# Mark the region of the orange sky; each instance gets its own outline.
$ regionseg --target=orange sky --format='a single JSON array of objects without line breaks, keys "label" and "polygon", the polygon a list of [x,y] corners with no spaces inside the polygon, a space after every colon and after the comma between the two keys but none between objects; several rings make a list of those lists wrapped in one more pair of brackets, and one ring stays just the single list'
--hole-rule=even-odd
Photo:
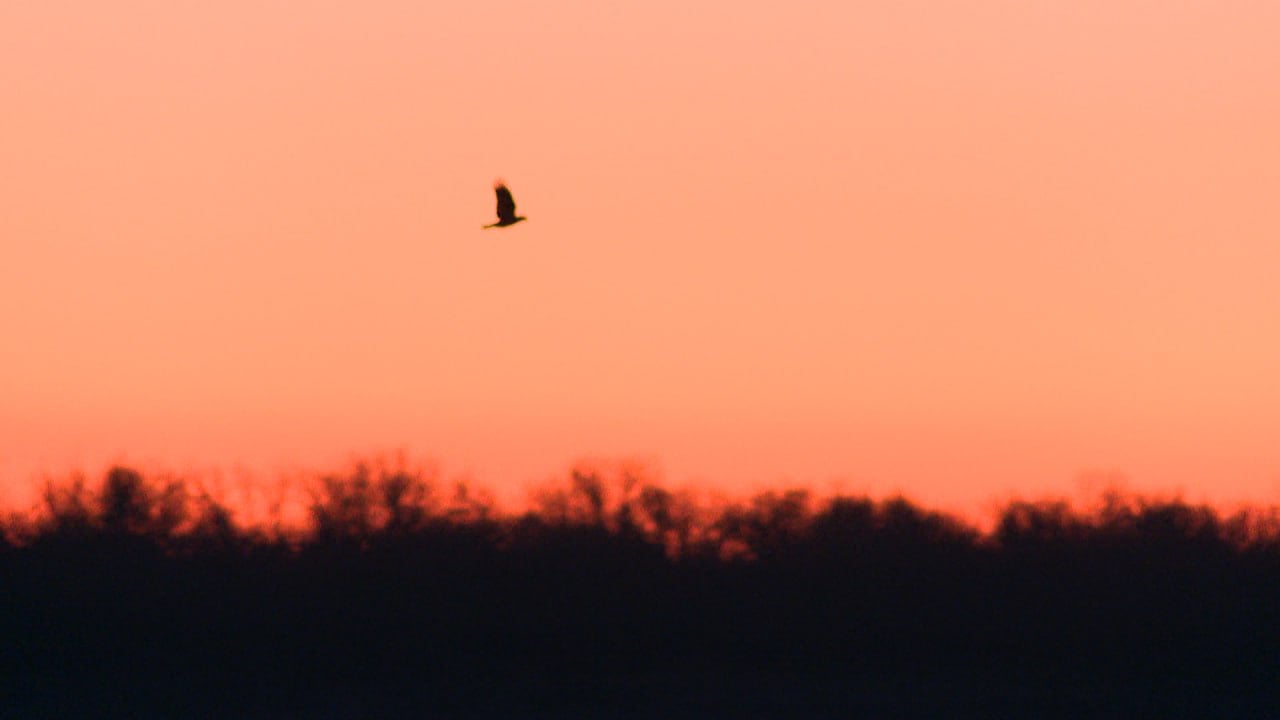
[{"label": "orange sky", "polygon": [[[36,474],[122,461],[172,469],[335,467],[353,455],[400,449],[502,489],[547,479],[585,457],[646,459],[669,481],[741,488],[795,482],[877,492],[900,489],[932,504],[973,508],[996,497],[1078,491],[1082,473],[1124,473],[1134,486],[1222,499],[1280,501],[1280,3],[1264,2],[1095,0],[738,2],[556,0],[324,2],[143,0],[127,3],[57,1],[0,4],[0,495],[20,498]],[[501,231],[480,231],[493,217],[492,179],[504,176],[529,222]]]}]

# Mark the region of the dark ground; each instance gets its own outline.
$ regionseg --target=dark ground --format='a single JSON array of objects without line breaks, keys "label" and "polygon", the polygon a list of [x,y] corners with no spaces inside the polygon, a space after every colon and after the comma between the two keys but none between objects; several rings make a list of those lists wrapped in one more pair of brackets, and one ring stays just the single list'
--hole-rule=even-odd
[{"label": "dark ground", "polygon": [[818,503],[802,492],[762,495],[748,503],[707,509],[659,488],[576,473],[565,490],[545,496],[537,512],[506,518],[461,493],[442,500],[430,484],[408,473],[362,469],[315,484],[308,528],[295,532],[240,528],[225,509],[175,483],[152,483],[131,470],[114,469],[97,489],[71,483],[49,489],[41,513],[8,519],[0,549],[0,718],[792,717],[809,718],[1280,717],[1280,523],[1270,510],[1223,517],[1204,507],[1108,496],[1089,514],[1058,504],[1012,504],[989,535],[901,500],[839,498]]}]

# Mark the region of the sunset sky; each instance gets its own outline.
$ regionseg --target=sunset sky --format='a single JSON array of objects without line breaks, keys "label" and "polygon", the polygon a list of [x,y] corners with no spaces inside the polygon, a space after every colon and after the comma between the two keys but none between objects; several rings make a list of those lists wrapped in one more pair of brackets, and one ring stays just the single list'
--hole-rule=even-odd
[{"label": "sunset sky", "polygon": [[[998,498],[1079,492],[1090,477],[1125,476],[1132,488],[1220,500],[1280,501],[1280,3],[1212,0],[925,0],[754,2],[552,0],[320,2],[147,0],[125,3],[57,1],[0,3],[0,500],[23,501],[37,477],[121,462],[180,472],[238,468],[262,475],[339,467],[352,457],[400,450],[507,493],[563,474],[579,459],[640,461],[669,483],[741,490],[796,483],[880,494],[900,490],[931,505],[972,510]],[[495,231],[492,181],[504,177],[528,222]]]}]

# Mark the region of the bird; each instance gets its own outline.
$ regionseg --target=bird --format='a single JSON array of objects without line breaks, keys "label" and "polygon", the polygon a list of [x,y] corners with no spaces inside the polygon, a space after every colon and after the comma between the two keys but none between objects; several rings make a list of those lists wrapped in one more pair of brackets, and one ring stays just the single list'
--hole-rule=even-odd
[{"label": "bird", "polygon": [[525,216],[516,216],[514,199],[510,191],[502,180],[497,180],[494,185],[497,201],[497,210],[498,222],[483,226],[483,228],[506,227],[525,220]]}]

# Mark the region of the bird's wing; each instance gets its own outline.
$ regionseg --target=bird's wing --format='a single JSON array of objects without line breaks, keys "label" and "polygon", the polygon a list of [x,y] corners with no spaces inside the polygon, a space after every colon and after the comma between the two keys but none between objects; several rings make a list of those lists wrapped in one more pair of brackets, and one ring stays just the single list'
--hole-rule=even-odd
[{"label": "bird's wing", "polygon": [[494,187],[497,198],[497,215],[500,220],[512,220],[515,216],[515,203],[511,193],[506,186],[501,184]]}]

